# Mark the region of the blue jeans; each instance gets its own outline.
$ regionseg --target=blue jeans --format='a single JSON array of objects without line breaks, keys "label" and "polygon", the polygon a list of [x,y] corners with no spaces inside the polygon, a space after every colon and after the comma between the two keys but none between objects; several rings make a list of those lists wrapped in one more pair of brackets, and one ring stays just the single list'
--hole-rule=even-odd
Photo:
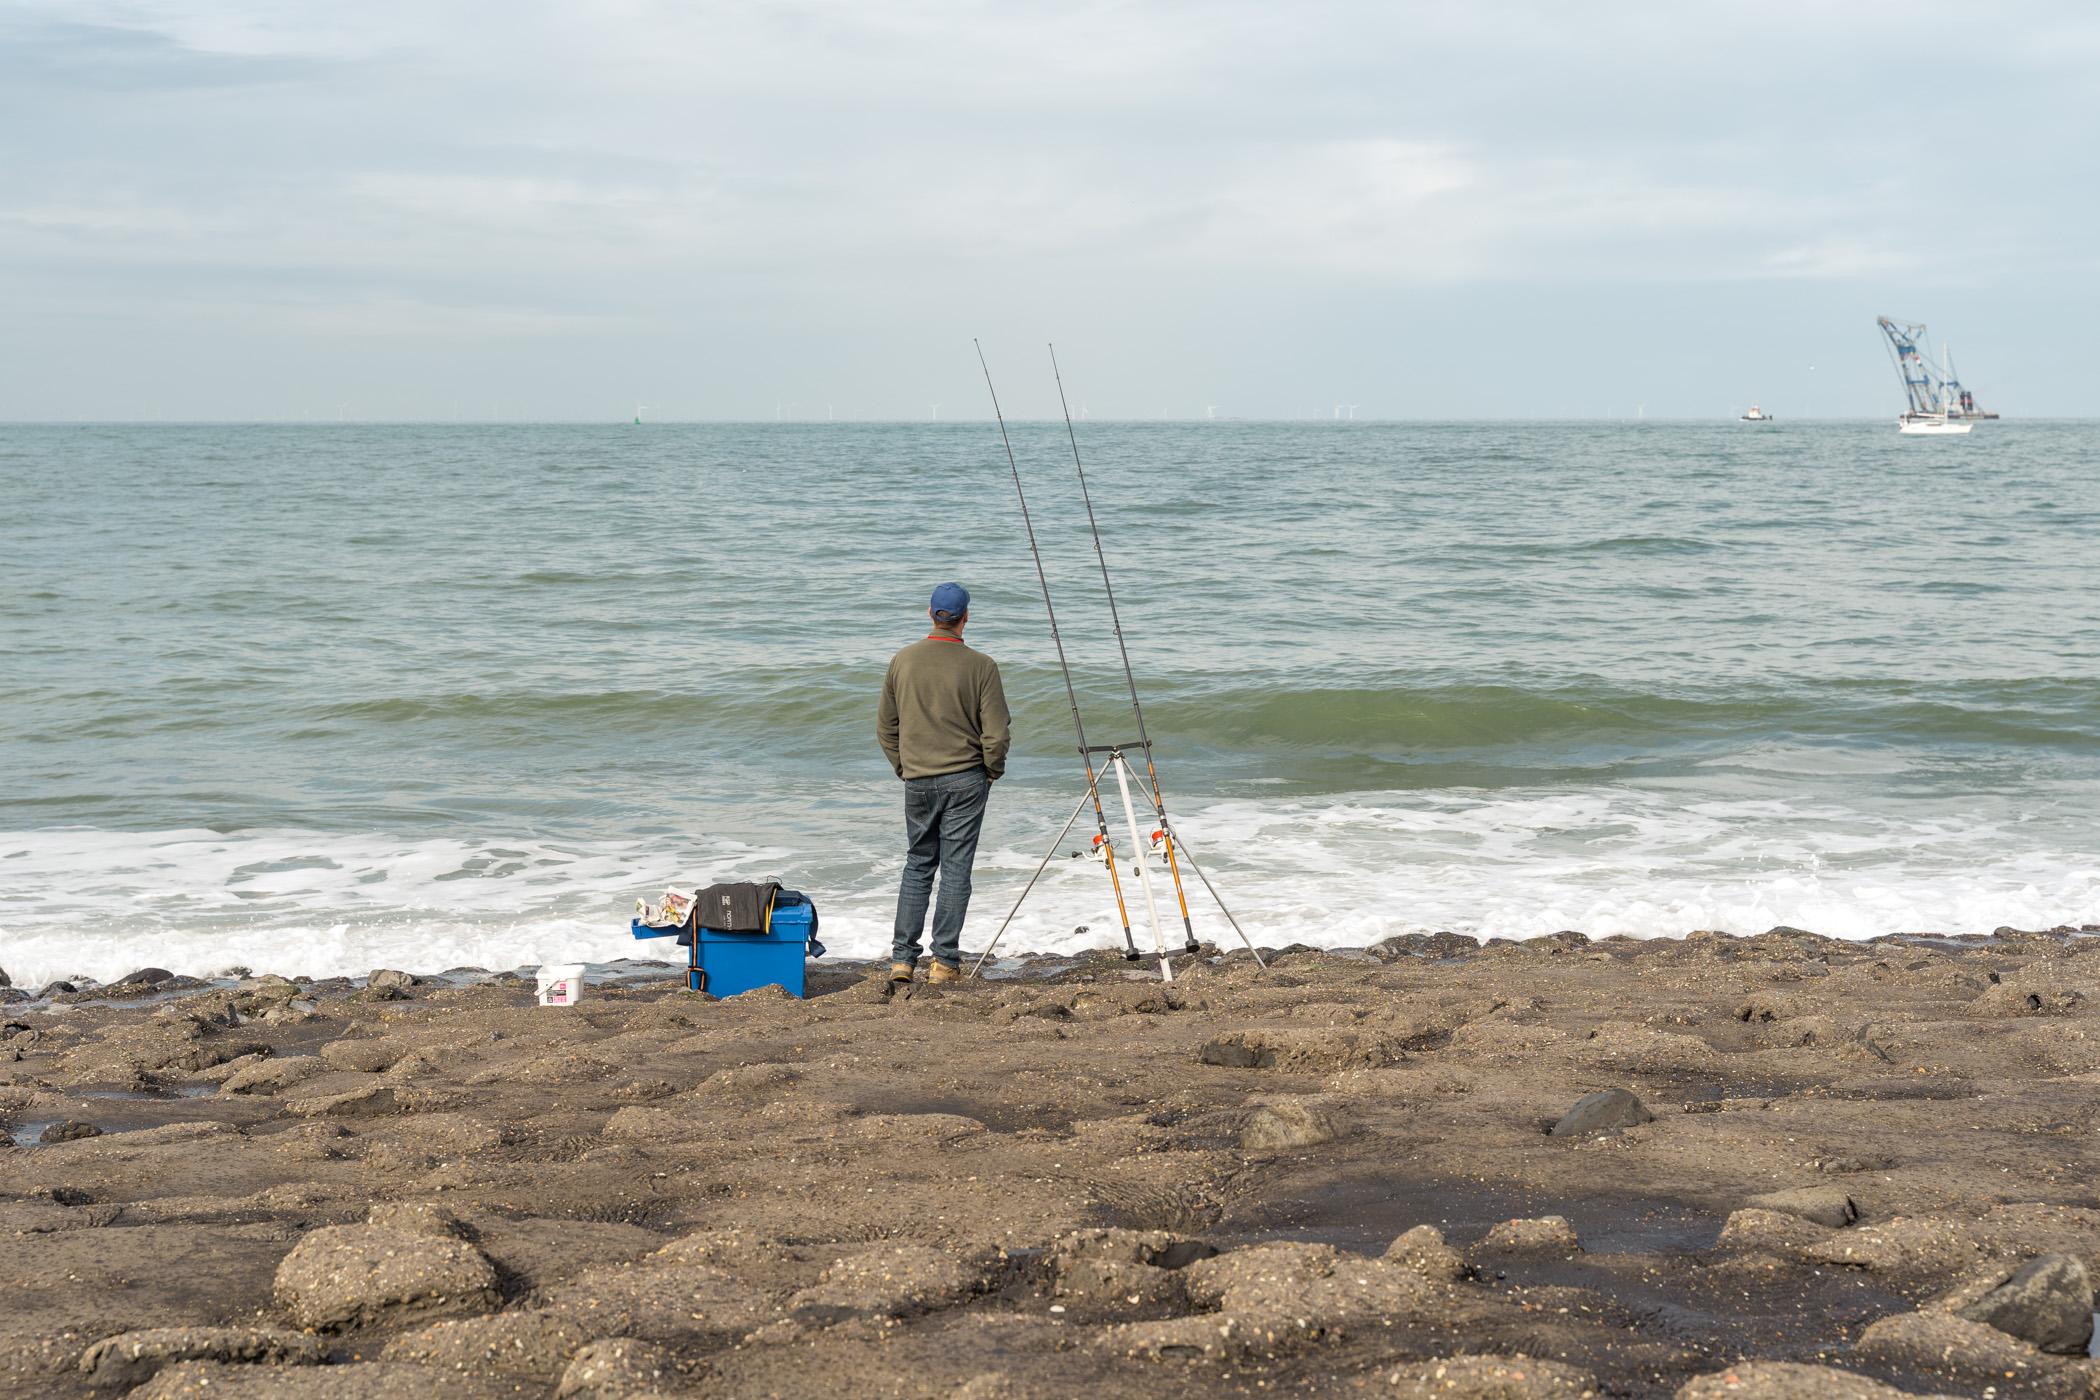
[{"label": "blue jeans", "polygon": [[988,799],[990,779],[981,767],[905,781],[905,814],[908,844],[898,899],[893,946],[893,962],[916,962],[936,873],[940,874],[931,941],[933,958],[951,967],[960,966],[960,936],[971,894],[971,870]]}]

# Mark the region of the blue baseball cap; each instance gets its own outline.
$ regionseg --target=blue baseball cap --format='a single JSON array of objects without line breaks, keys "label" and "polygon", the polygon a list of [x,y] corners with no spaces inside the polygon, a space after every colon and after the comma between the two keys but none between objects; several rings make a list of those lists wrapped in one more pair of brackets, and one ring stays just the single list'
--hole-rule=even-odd
[{"label": "blue baseball cap", "polygon": [[946,582],[937,586],[931,594],[930,605],[931,611],[958,618],[968,611],[970,595],[959,583]]}]

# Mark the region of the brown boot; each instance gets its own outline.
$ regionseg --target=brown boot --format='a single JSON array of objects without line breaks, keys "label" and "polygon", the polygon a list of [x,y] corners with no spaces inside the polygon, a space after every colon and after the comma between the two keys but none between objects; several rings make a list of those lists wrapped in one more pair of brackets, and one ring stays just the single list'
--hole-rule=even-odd
[{"label": "brown boot", "polygon": [[950,966],[937,960],[929,966],[927,981],[929,985],[938,985],[959,982],[965,978],[960,966]]},{"label": "brown boot", "polygon": [[914,964],[909,962],[893,962],[890,967],[889,980],[894,983],[909,983],[913,980],[914,972]]}]

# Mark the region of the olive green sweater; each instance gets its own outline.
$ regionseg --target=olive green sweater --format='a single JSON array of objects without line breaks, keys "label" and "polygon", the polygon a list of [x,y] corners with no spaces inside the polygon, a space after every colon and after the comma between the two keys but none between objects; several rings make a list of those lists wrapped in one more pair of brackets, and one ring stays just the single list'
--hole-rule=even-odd
[{"label": "olive green sweater", "polygon": [[997,664],[950,634],[936,633],[899,651],[890,664],[883,686],[876,724],[877,740],[895,772],[904,779],[936,776],[982,766],[994,781],[1003,774],[1010,741],[1010,717]]}]

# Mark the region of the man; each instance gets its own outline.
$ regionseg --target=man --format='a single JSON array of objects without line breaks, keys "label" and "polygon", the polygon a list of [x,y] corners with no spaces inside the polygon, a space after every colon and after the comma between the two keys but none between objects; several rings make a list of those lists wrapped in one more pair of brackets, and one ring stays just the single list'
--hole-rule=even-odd
[{"label": "man", "polygon": [[970,597],[961,585],[949,581],[933,589],[928,612],[934,629],[926,638],[898,651],[887,670],[878,711],[877,738],[893,769],[904,782],[907,849],[895,920],[891,982],[911,982],[936,872],[941,882],[933,922],[929,984],[960,980],[960,936],[971,893],[971,869],[991,784],[1003,774],[1010,741],[1010,717],[997,664],[963,642]]}]

